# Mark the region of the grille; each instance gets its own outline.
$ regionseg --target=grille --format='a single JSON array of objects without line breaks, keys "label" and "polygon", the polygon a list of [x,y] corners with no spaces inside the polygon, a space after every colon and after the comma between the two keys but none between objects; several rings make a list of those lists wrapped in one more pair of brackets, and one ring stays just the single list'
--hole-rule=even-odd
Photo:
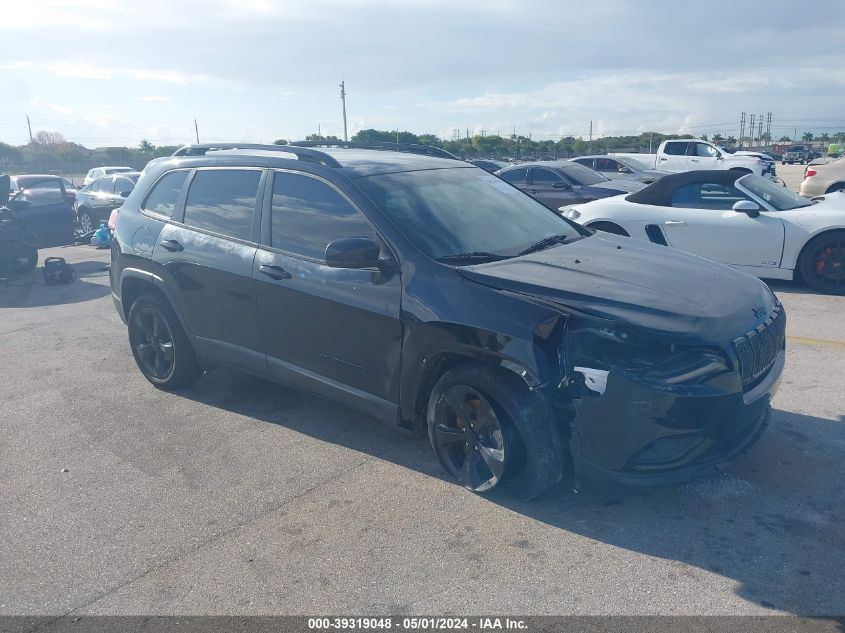
[{"label": "grille", "polygon": [[740,373],[743,385],[746,386],[753,382],[771,366],[778,354],[785,344],[786,315],[781,305],[776,305],[768,320],[732,343],[739,359]]}]

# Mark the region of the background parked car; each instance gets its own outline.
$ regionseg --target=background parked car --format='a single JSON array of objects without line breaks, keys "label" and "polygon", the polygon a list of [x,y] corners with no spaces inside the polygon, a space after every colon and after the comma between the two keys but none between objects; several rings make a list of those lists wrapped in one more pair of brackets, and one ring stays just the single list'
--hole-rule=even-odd
[{"label": "background parked car", "polygon": [[550,208],[556,209],[562,205],[587,202],[610,196],[638,191],[646,185],[638,182],[618,179],[612,181],[599,173],[582,165],[566,161],[553,161],[522,164],[505,168],[495,174],[527,193]]},{"label": "background parked car", "polygon": [[489,159],[473,159],[466,161],[489,172],[493,173],[508,166],[508,162],[497,161]]},{"label": "background parked car", "polygon": [[83,186],[90,184],[92,182],[98,178],[108,175],[120,173],[126,173],[135,171],[132,167],[124,166],[103,166],[105,167],[94,168],[88,171],[84,180],[83,181]]},{"label": "background parked car", "polygon": [[10,188],[11,196],[6,206],[14,212],[27,226],[35,238],[38,247],[56,246],[74,243],[74,214],[73,209],[76,197],[76,190],[68,187],[64,178],[51,175],[20,175],[11,177]]},{"label": "background parked car", "polygon": [[83,232],[87,233],[97,228],[101,222],[107,222],[112,210],[121,206],[128,195],[134,188],[140,174],[139,172],[127,172],[122,174],[101,177],[81,189],[77,194],[76,214],[79,225]]},{"label": "background parked car", "polygon": [[631,180],[647,184],[651,183],[671,172],[651,168],[643,162],[632,158],[601,155],[592,155],[574,158],[570,160],[596,171],[612,180],[618,179]]},{"label": "background parked car", "polygon": [[845,295],[845,193],[830,194],[815,203],[763,177],[720,170],[701,170],[670,175],[629,196],[620,196],[562,209],[563,216],[595,229],[669,246],[724,263],[761,278],[790,280],[800,279],[819,292]]},{"label": "background parked car", "polygon": [[800,186],[799,193],[804,196],[808,197],[812,197],[843,190],[845,190],[845,158],[839,158],[825,164],[809,165],[805,171],[804,179]]},{"label": "background parked car", "polygon": [[798,163],[803,164],[808,163],[811,159],[811,149],[805,145],[792,145],[787,147],[781,159],[781,164],[789,164]]}]

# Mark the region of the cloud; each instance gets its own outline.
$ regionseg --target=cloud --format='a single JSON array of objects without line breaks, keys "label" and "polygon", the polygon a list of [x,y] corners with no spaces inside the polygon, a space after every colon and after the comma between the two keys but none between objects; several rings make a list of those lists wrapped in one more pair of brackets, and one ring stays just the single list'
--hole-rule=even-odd
[{"label": "cloud", "polygon": [[146,95],[148,96],[142,96],[136,97],[137,101],[150,102],[164,102],[171,101],[171,97],[156,95]]}]

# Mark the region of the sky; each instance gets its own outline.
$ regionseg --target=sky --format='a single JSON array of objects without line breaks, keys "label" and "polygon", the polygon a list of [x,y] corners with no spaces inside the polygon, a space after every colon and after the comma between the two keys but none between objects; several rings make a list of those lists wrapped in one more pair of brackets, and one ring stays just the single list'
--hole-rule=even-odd
[{"label": "sky", "polygon": [[27,114],[34,132],[47,129],[88,147],[137,144],[144,138],[159,146],[195,141],[195,118],[201,141],[299,139],[316,132],[344,136],[339,83],[346,82],[349,135],[362,128],[398,129],[450,138],[468,133],[517,134],[539,139],[589,135],[591,120],[594,137],[644,132],[738,135],[740,113],[772,113],[772,136],[845,130],[845,1],[839,0],[309,0],[278,2],[268,0],[0,0],[0,104],[0,141],[19,145],[28,142]]}]

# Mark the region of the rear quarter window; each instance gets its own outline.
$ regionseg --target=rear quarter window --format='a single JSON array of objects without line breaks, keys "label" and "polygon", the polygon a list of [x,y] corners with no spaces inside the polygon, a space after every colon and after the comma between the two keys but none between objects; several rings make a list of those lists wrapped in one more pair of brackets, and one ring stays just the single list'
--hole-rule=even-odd
[{"label": "rear quarter window", "polygon": [[160,215],[170,217],[176,206],[182,188],[188,175],[186,170],[170,172],[161,177],[153,186],[141,206],[143,210]]}]

